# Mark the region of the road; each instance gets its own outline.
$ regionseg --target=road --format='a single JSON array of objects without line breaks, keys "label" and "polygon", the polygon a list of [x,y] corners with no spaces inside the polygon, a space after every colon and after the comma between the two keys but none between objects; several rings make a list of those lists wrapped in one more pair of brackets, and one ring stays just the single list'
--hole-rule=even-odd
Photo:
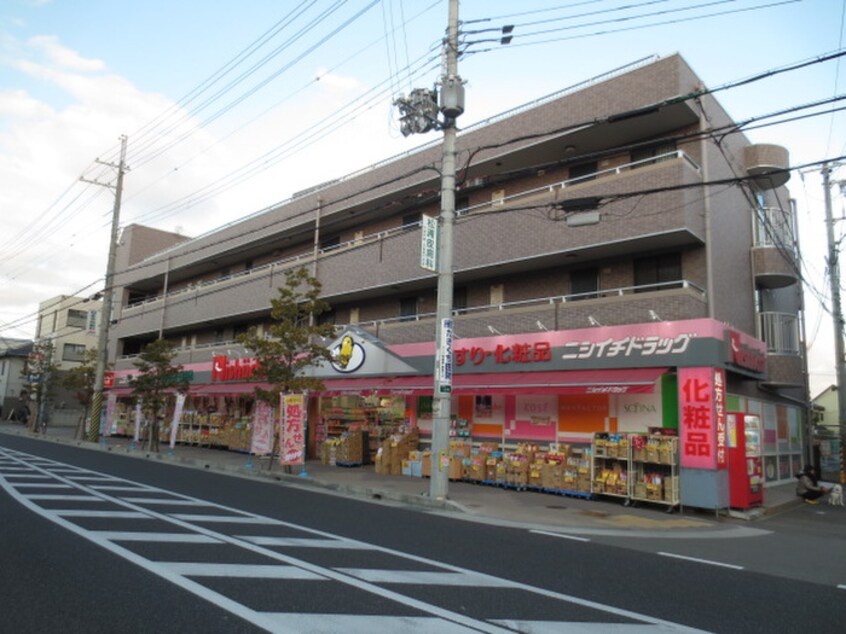
[{"label": "road", "polygon": [[820,632],[841,632],[846,619],[846,588],[829,581],[846,578],[844,549],[831,553],[822,582],[814,570],[817,551],[803,569],[801,557],[790,557],[789,570],[777,564],[778,548],[801,542],[809,520],[813,520],[822,507],[804,507],[748,537],[680,540],[556,534],[456,520],[444,515],[191,469],[6,435],[0,437],[0,538],[4,544],[0,588],[3,604],[1,630],[13,632],[440,632],[641,632],[645,631],[792,632],[811,627]]}]

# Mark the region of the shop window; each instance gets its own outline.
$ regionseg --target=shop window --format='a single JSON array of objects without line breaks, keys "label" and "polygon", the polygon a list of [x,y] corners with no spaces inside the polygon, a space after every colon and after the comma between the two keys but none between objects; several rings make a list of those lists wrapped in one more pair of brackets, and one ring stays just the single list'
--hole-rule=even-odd
[{"label": "shop window", "polygon": [[86,327],[88,315],[87,311],[69,309],[67,312],[67,327],[74,328],[79,328],[81,329]]},{"label": "shop window", "polygon": [[598,268],[588,268],[571,271],[570,275],[571,287],[570,291],[573,297],[567,298],[572,300],[593,299],[598,298],[599,282],[599,273]]},{"label": "shop window", "polygon": [[86,347],[82,344],[65,343],[63,346],[62,359],[63,361],[80,362],[84,360]]},{"label": "shop window", "polygon": [[568,180],[578,179],[581,181],[593,180],[595,178],[598,171],[598,161],[590,161],[570,166]]},{"label": "shop window", "polygon": [[634,264],[634,278],[635,292],[643,292],[681,287],[681,257],[679,252],[657,256],[635,259]]},{"label": "shop window", "polygon": [[418,315],[417,304],[417,298],[415,297],[400,298],[400,313],[401,321],[407,321],[412,320]]},{"label": "shop window", "polygon": [[662,143],[631,151],[631,161],[638,164],[633,167],[636,168],[654,164],[662,161],[674,159],[676,157],[671,154],[677,151],[675,142]]}]

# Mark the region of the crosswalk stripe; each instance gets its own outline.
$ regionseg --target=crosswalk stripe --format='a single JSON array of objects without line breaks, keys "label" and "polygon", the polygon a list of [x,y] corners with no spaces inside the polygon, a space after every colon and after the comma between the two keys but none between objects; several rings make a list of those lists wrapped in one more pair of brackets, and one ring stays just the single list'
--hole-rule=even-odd
[{"label": "crosswalk stripe", "polygon": [[210,506],[207,504],[192,500],[184,500],[168,498],[155,498],[133,497],[123,497],[123,501],[141,504],[167,505],[184,506]]},{"label": "crosswalk stripe", "polygon": [[346,634],[395,634],[399,632],[411,634],[463,634],[480,631],[440,618],[432,617],[331,614],[261,613],[264,617],[270,617],[277,626],[271,632],[308,632],[312,634],[335,634],[340,631]]},{"label": "crosswalk stripe", "polygon": [[34,494],[25,496],[31,500],[56,500],[79,501],[87,501],[106,502],[104,499],[89,495],[73,495],[51,494]]},{"label": "crosswalk stripe", "polygon": [[51,483],[12,483],[17,488],[28,487],[26,488],[49,489],[69,489],[73,488],[67,484]]},{"label": "crosswalk stripe", "polygon": [[458,586],[481,587],[514,587],[513,583],[505,579],[497,578],[487,575],[478,575],[470,573],[401,570],[362,569],[336,568],[339,572],[373,583],[429,585]]},{"label": "crosswalk stripe", "polygon": [[183,543],[216,544],[222,543],[221,541],[212,537],[196,533],[143,532],[139,531],[91,531],[92,535],[103,540],[116,541],[150,542],[153,543]]},{"label": "crosswalk stripe", "polygon": [[499,619],[492,622],[525,634],[604,634],[612,630],[615,634],[653,634],[657,632],[672,632],[673,628],[667,628],[648,623],[613,623],[587,622],[538,621],[522,620],[507,620]]},{"label": "crosswalk stripe", "polygon": [[264,536],[237,536],[237,539],[243,540],[257,545],[266,546],[279,546],[313,548],[343,549],[370,550],[374,548],[367,544],[360,543],[343,540],[320,538],[296,538]]},{"label": "crosswalk stripe", "polygon": [[177,574],[194,577],[199,576],[277,579],[300,580],[325,580],[325,577],[298,567],[289,565],[234,564],[217,563],[168,562],[164,562],[160,565]]},{"label": "crosswalk stripe", "polygon": [[52,511],[54,514],[64,517],[79,517],[102,518],[121,518],[144,519],[152,519],[151,517],[140,512],[134,511],[100,511],[76,509],[61,509]]},{"label": "crosswalk stripe", "polygon": [[281,524],[280,522],[271,518],[248,516],[226,515],[183,514],[173,514],[169,516],[181,520],[191,522],[207,522],[230,523],[262,524],[275,525]]}]

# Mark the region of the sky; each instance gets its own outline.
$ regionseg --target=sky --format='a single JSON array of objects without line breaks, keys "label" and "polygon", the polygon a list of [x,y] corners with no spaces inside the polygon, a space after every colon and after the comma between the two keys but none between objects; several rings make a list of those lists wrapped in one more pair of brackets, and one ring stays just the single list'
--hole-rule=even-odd
[{"label": "sky", "polygon": [[[288,198],[293,193],[440,139],[438,133],[402,137],[392,100],[416,87],[430,88],[440,75],[439,44],[447,24],[448,0],[144,0],[0,0],[0,337],[33,337],[39,302],[60,295],[91,295],[101,287],[106,265],[115,178],[121,135],[127,135],[127,170],[121,208],[121,227],[136,222],[195,237]],[[460,3],[464,48],[458,72],[466,82],[466,108],[458,123],[463,127],[645,58],[679,53],[710,88],[843,49],[845,0],[521,0],[465,0]],[[812,396],[835,382],[822,179],[817,168],[794,173],[788,185],[797,205],[806,293],[806,328]],[[846,94],[846,57],[719,92],[718,99],[736,121]],[[846,154],[846,112],[826,112],[832,105],[801,111],[818,115],[748,131],[750,141],[787,146],[792,166],[818,162]],[[831,191],[835,218],[844,218],[844,196],[836,185]],[[514,24],[512,43],[499,44],[500,28]],[[833,181],[846,180],[846,169],[832,170]]]}]

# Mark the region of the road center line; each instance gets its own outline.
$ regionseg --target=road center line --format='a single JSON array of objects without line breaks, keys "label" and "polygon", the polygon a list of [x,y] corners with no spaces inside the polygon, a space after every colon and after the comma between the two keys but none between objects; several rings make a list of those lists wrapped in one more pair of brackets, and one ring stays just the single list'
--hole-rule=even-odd
[{"label": "road center line", "polygon": [[728,568],[738,570],[744,570],[743,566],[731,564],[704,559],[692,557],[671,553],[662,552],[658,552],[659,555],[667,557],[700,563]]}]

